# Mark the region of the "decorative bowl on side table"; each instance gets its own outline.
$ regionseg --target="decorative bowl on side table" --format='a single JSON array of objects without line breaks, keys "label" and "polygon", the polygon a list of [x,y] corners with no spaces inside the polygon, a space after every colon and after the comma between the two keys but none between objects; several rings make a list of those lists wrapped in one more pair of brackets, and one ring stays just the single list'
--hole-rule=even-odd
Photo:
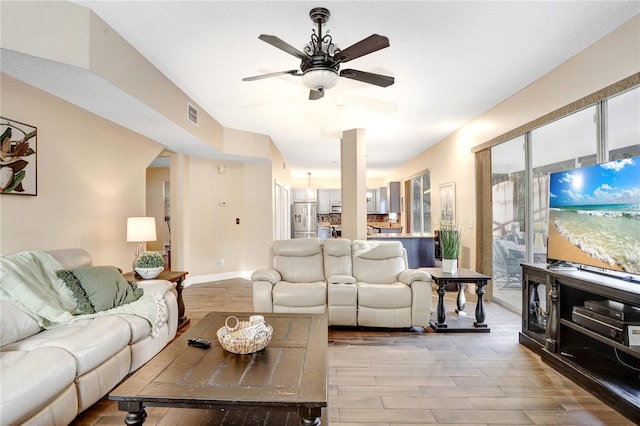
[{"label": "decorative bowl on side table", "polygon": [[164,267],[160,266],[162,267],[150,268],[145,268],[137,267],[136,266],[135,271],[138,275],[144,279],[152,279],[158,277],[158,276],[164,269]]}]

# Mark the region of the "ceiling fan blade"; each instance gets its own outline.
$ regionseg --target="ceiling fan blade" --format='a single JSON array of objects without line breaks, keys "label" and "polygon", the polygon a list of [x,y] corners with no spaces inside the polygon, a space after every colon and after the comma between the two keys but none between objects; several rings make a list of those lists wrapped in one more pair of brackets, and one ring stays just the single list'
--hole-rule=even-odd
[{"label": "ceiling fan blade", "polygon": [[276,36],[264,34],[261,34],[258,38],[263,41],[281,50],[294,56],[303,61],[308,62],[310,58],[305,54],[296,48],[287,43]]},{"label": "ceiling fan blade", "polygon": [[324,91],[322,91],[310,90],[309,96],[309,100],[316,100],[321,99],[324,95]]},{"label": "ceiling fan blade", "polygon": [[248,77],[243,78],[242,81],[253,81],[272,77],[289,74],[295,76],[299,76],[303,75],[298,71],[300,70],[286,70],[288,71],[283,71],[271,73],[260,75]]},{"label": "ceiling fan blade", "polygon": [[343,77],[356,80],[375,85],[383,87],[387,87],[395,83],[394,77],[387,76],[378,74],[361,71],[352,69],[345,69],[340,72],[340,76]]},{"label": "ceiling fan blade", "polygon": [[333,59],[335,63],[346,62],[365,55],[390,46],[388,38],[377,34],[374,34],[335,54]]}]

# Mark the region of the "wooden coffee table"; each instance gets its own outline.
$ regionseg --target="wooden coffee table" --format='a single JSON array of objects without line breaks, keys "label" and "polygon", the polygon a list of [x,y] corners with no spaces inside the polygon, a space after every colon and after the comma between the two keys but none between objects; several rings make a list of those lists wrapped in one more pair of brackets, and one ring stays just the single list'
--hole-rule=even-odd
[{"label": "wooden coffee table", "polygon": [[[272,340],[264,350],[249,355],[238,355],[230,353],[220,346],[215,332],[223,326],[228,315],[236,315],[241,320],[247,320],[250,314],[240,314],[212,312],[198,322],[110,393],[109,398],[118,402],[118,409],[128,412],[124,422],[129,425],[141,425],[147,417],[145,407],[153,406],[209,409],[219,424],[223,416],[235,411],[252,411],[252,415],[267,416],[296,412],[301,425],[319,425],[323,407],[327,407],[327,348],[328,334],[327,317],[323,314],[264,314],[265,321],[274,328]],[[187,339],[196,337],[209,340],[212,344],[211,348],[203,349],[187,345]]]}]

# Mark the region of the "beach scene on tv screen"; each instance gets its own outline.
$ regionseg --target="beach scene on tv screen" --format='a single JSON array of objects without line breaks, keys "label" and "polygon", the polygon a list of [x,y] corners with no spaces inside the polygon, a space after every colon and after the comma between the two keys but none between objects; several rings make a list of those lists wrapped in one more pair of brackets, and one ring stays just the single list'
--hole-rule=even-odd
[{"label": "beach scene on tv screen", "polygon": [[576,169],[550,174],[548,255],[550,259],[560,260],[632,273],[640,275],[640,156]]}]

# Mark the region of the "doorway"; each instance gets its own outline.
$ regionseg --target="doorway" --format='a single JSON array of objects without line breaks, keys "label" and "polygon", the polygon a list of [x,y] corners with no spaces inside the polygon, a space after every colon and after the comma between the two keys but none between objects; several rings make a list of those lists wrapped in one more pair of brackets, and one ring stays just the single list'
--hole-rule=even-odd
[{"label": "doorway", "polygon": [[146,169],[146,215],[155,217],[156,223],[156,229],[157,241],[147,243],[147,250],[160,252],[165,259],[165,267],[171,270],[171,215],[170,211],[171,203],[170,178],[170,157],[163,153],[154,160]]}]

